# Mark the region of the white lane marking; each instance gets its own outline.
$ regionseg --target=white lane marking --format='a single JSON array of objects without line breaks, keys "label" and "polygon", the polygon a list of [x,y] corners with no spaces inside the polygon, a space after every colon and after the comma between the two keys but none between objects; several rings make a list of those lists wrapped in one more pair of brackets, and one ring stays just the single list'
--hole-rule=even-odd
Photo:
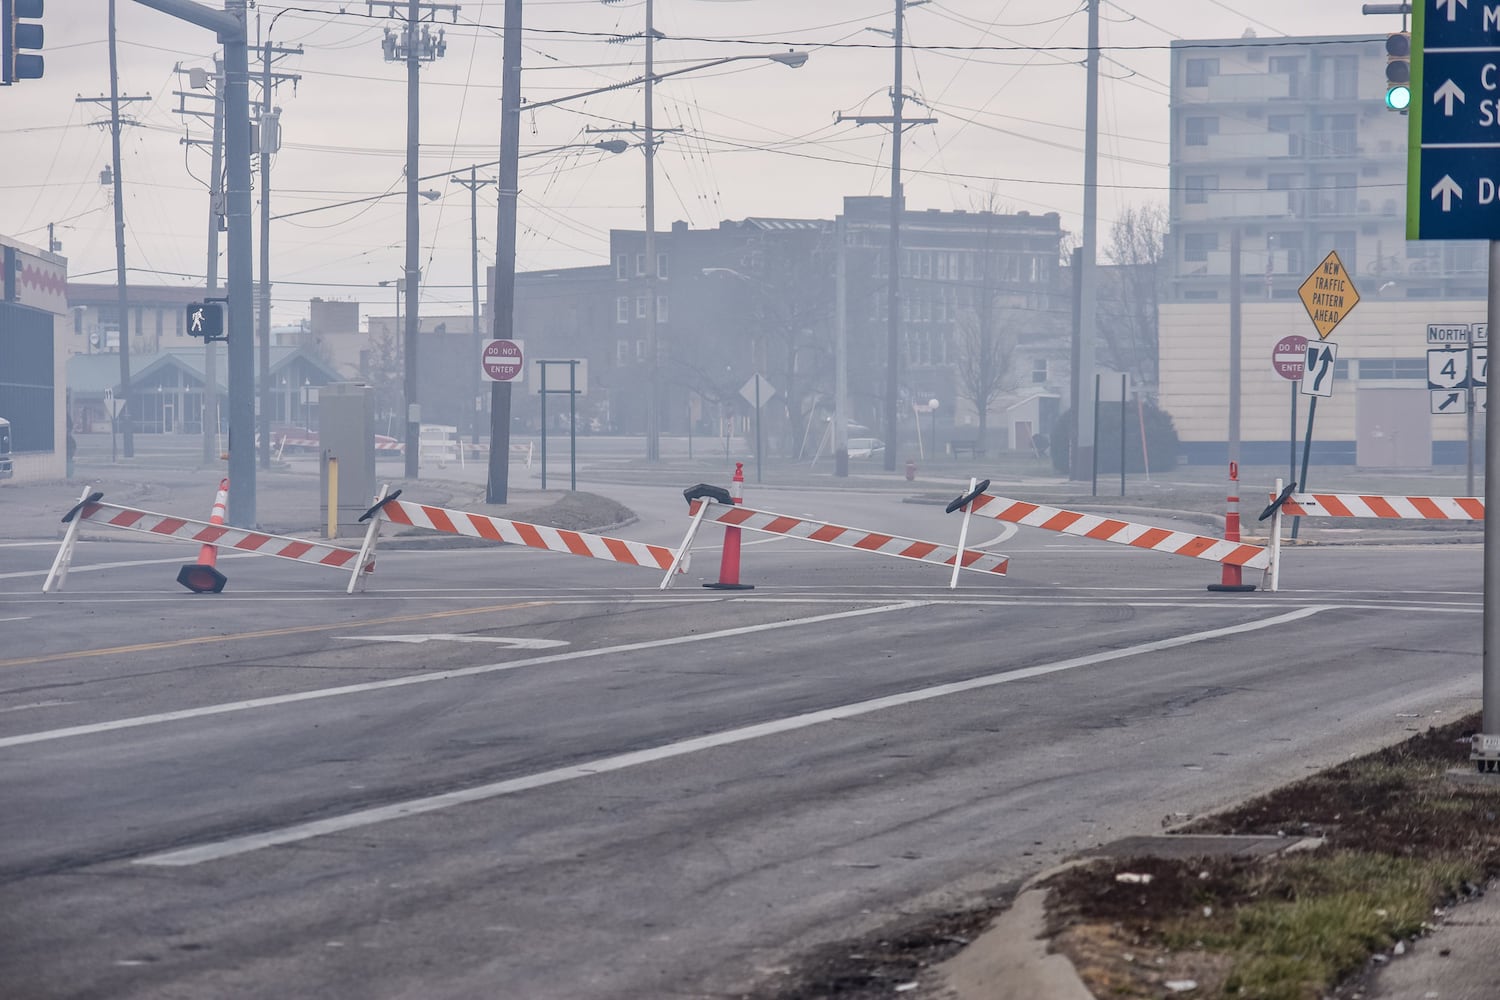
[{"label": "white lane marking", "polygon": [[0,617],[0,622],[10,622],[27,621],[31,619],[31,616],[14,616],[12,617]]},{"label": "white lane marking", "polygon": [[60,544],[55,540],[50,541],[20,541],[0,542],[0,548],[46,547],[55,548]]},{"label": "white lane marking", "polygon": [[[134,560],[92,564],[71,564],[69,570],[69,575],[113,569],[165,565],[179,565],[191,559],[191,554],[185,552],[182,557],[166,559]],[[0,574],[0,580],[46,577],[48,569],[37,570],[6,573]],[[257,553],[239,552],[224,552],[220,551],[219,560],[253,557]]]},{"label": "white lane marking", "polygon": [[69,700],[49,700],[45,701],[0,708],[0,713],[5,713],[74,704],[74,702]]},{"label": "white lane marking", "polygon": [[682,756],[835,721],[1040,676],[1289,624],[1329,609],[1324,606],[1312,606],[1253,622],[1203,631],[1044,664],[847,704],[643,749],[474,787],[367,809],[275,830],[164,852],[135,859],[134,864],[158,866],[188,866],[411,816]]},{"label": "white lane marking", "polygon": [[332,637],[340,640],[390,642],[412,644],[419,644],[431,641],[441,641],[463,643],[496,644],[517,649],[541,649],[554,648],[568,645],[568,641],[558,640],[484,636],[466,634],[421,634],[399,635],[372,634],[360,636],[338,636]]},{"label": "white lane marking", "polygon": [[206,706],[0,738],[0,748],[23,745],[191,719],[349,695],[518,669],[522,667],[584,659],[747,635],[793,627],[825,623],[926,606],[932,602],[913,600],[867,608],[680,636],[537,656],[511,661],[422,674],[406,675],[388,679]]}]

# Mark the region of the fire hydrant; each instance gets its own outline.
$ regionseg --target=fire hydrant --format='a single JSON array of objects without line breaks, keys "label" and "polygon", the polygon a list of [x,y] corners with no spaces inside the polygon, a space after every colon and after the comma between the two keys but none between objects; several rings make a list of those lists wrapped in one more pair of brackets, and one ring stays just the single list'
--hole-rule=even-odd
[{"label": "fire hydrant", "polygon": [[911,481],[915,479],[917,470],[917,466],[914,459],[907,459],[905,466],[905,476],[906,480]]}]

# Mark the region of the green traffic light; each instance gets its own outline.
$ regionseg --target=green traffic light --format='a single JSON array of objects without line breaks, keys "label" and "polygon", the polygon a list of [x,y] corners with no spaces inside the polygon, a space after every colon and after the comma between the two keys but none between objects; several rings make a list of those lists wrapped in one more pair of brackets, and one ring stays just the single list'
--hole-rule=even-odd
[{"label": "green traffic light", "polygon": [[1386,104],[1388,108],[1398,111],[1404,111],[1408,109],[1411,99],[1411,92],[1408,86],[1401,85],[1389,87],[1386,96]]}]

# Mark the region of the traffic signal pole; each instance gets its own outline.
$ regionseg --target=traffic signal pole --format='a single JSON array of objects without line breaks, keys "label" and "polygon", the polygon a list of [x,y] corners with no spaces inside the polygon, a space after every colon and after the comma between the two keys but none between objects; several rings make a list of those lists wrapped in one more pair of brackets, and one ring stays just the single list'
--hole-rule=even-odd
[{"label": "traffic signal pole", "polygon": [[230,498],[228,523],[237,527],[256,527],[256,467],[254,447],[254,355],[252,294],[253,290],[249,129],[249,76],[245,0],[225,0],[222,12],[187,0],[134,0],[140,4],[216,32],[224,51],[225,83],[225,155],[228,177],[226,204],[228,232],[228,341],[230,442],[229,477],[234,486]]}]

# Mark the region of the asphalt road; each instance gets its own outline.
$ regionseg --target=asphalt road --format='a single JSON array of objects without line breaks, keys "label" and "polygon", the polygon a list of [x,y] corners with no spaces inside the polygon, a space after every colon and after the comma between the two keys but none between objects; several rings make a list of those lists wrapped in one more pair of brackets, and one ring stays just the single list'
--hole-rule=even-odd
[{"label": "asphalt road", "polygon": [[[345,595],[343,574],[256,557],[223,557],[230,586],[222,595],[191,597],[172,581],[194,547],[110,539],[81,543],[63,593],[39,593],[55,541],[0,539],[0,973],[7,997],[647,998],[728,996],[777,976],[812,945],[864,932],[905,911],[1006,888],[1085,845],[1160,829],[1164,817],[1220,806],[1395,736],[1423,716],[1475,707],[1480,689],[1481,555],[1478,544],[1321,546],[1289,552],[1280,593],[1208,594],[1217,566],[1031,531],[1014,534],[992,522],[969,537],[1013,556],[1009,578],[969,575],[950,591],[947,570],[796,541],[747,539],[742,574],[753,592],[702,590],[717,574],[717,528],[704,528],[690,573],[662,592],[656,572],[519,548],[382,552],[366,593]],[[952,543],[957,518],[887,493],[766,492],[776,510]],[[675,545],[686,524],[679,490],[622,486],[617,497],[643,515],[627,537]]]}]

